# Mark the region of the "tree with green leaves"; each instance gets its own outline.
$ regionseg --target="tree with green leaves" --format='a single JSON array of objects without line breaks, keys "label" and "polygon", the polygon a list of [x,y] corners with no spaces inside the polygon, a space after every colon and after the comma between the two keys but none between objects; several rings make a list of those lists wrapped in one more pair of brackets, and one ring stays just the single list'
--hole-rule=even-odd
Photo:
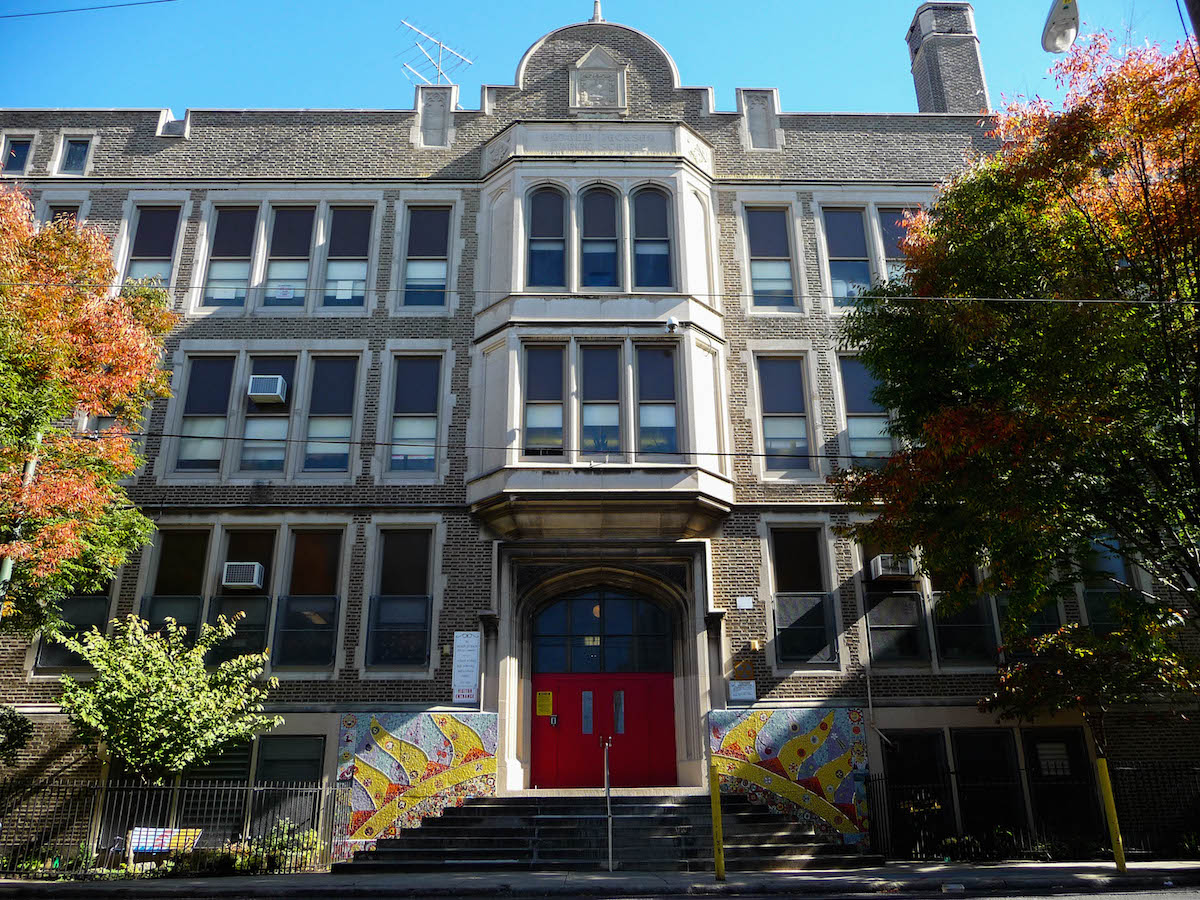
[{"label": "tree with green leaves", "polygon": [[278,681],[262,677],[269,652],[233,656],[212,667],[205,660],[218,645],[233,636],[240,613],[231,620],[220,617],[214,625],[202,625],[199,636],[192,636],[169,617],[161,631],[152,631],[144,620],[132,615],[122,621],[113,621],[110,635],[95,629],[76,637],[59,632],[53,637],[79,656],[96,672],[93,679],[79,680],[63,675],[61,705],[82,741],[100,745],[131,774],[154,781],[206,763],[227,748],[278,726],[283,718],[264,714],[264,702]]},{"label": "tree with green leaves", "polygon": [[[144,282],[113,290],[116,279],[109,240],[96,229],[81,226],[69,217],[38,225],[28,196],[15,187],[0,189],[0,627],[31,634],[57,618],[57,604],[64,596],[101,589],[132,551],[146,542],[153,530],[150,521],[132,505],[121,483],[142,463],[133,435],[149,402],[166,393],[167,379],[161,366],[162,340],[174,323],[165,290]],[[115,420],[112,428],[81,433],[75,424],[82,418]]]}]

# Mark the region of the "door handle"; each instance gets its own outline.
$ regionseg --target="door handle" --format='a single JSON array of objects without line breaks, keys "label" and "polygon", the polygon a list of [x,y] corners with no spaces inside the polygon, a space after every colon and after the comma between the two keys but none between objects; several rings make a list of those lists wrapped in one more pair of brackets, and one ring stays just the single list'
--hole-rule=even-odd
[{"label": "door handle", "polygon": [[549,724],[554,727],[556,727],[558,718],[557,714],[552,714],[549,718]]}]

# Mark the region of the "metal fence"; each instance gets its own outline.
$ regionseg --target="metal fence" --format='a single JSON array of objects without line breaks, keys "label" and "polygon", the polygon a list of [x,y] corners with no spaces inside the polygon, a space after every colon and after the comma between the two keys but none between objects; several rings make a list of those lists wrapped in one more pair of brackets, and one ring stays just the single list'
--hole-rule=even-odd
[{"label": "metal fence", "polygon": [[225,874],[295,873],[326,870],[344,843],[350,812],[349,786],[312,783],[186,782],[156,786],[132,781],[12,781],[0,783],[0,873],[35,878]]},{"label": "metal fence", "polygon": [[[1095,778],[1044,778],[1040,772],[987,781],[972,780],[948,769],[921,783],[899,782],[877,774],[867,778],[867,795],[872,849],[890,859],[991,860],[1014,858],[1045,859],[1084,859],[1101,857],[1111,851]],[[1200,765],[1147,760],[1109,762],[1119,820],[1127,851],[1160,857],[1200,857]]]}]

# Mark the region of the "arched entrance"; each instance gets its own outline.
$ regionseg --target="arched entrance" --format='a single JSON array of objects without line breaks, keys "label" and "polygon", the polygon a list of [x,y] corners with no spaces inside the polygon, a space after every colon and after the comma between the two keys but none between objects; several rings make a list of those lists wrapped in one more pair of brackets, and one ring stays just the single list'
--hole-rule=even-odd
[{"label": "arched entrance", "polygon": [[595,588],[559,596],[538,607],[533,613],[531,649],[533,708],[530,785],[541,788],[596,787],[604,784],[604,742],[610,739],[609,764],[611,784],[616,787],[665,786],[676,784],[673,623],[671,613],[658,602],[631,592],[610,588]]}]

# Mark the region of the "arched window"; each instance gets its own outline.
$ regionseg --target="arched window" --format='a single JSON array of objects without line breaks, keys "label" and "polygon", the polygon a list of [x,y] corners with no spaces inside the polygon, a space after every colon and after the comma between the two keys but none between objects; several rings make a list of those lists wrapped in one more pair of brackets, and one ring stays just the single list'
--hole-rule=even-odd
[{"label": "arched window", "polygon": [[603,188],[590,188],[582,196],[581,282],[583,287],[619,287],[618,258],[617,197],[610,191]]},{"label": "arched window", "polygon": [[554,188],[539,188],[530,196],[528,275],[527,282],[530,287],[566,287],[565,240],[566,217],[565,212],[565,196]]},{"label": "arched window", "polygon": [[583,673],[670,672],[674,669],[669,616],[662,607],[644,598],[609,590],[595,590],[560,599],[543,608],[534,618],[533,655],[533,673]]},{"label": "arched window", "polygon": [[634,285],[640,288],[669,288],[673,285],[669,224],[669,200],[665,192],[654,187],[638,191],[634,198]]}]

